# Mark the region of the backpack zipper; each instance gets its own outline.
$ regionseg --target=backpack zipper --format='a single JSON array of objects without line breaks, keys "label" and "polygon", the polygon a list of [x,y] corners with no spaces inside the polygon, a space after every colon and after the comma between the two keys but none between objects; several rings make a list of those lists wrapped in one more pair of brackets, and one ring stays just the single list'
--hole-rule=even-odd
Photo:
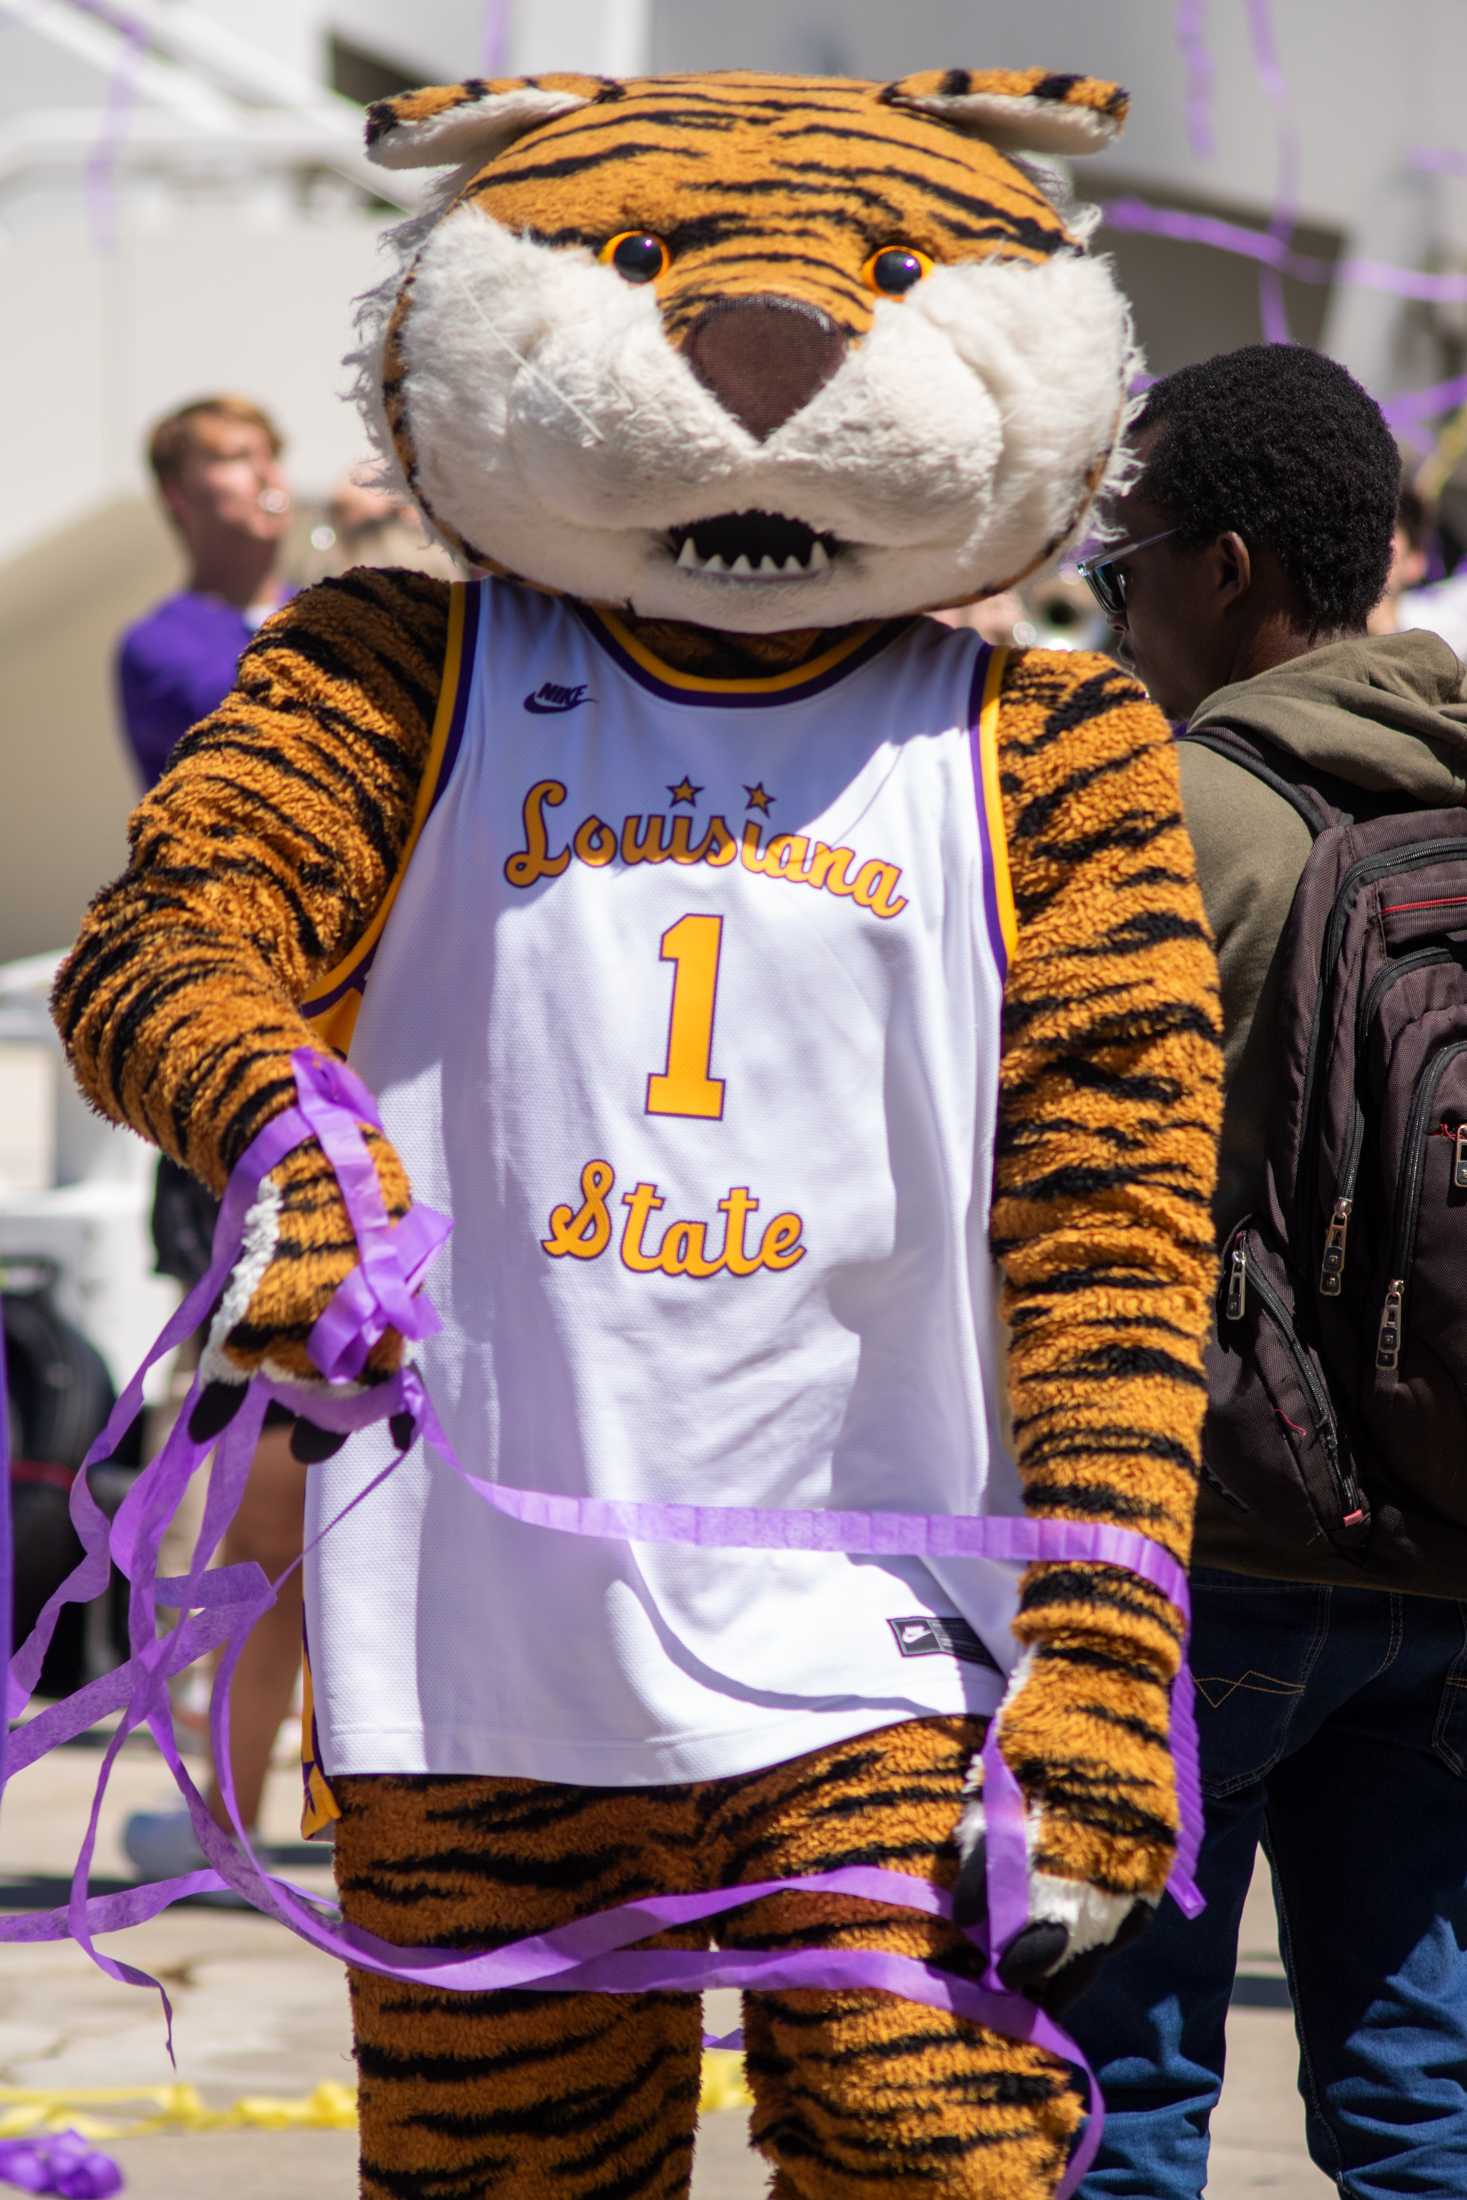
[{"label": "backpack zipper", "polygon": [[1396,1223],[1391,1269],[1377,1335],[1376,1369],[1391,1372],[1399,1366],[1404,1332],[1404,1303],[1419,1215],[1421,1183],[1426,1159],[1425,1118],[1447,1063],[1467,1050],[1467,1039],[1444,1045],[1433,1054],[1418,1077],[1406,1123],[1394,1202]]},{"label": "backpack zipper", "polygon": [[1299,1250],[1295,1261],[1301,1260],[1313,1234],[1309,1219],[1314,1190],[1312,1160],[1314,1095],[1323,1012],[1327,997],[1333,988],[1333,974],[1342,935],[1357,893],[1374,875],[1383,875],[1394,869],[1411,870],[1431,861],[1467,855],[1467,840],[1459,838],[1407,844],[1387,853],[1360,860],[1346,871],[1338,886],[1325,937],[1308,1036],[1300,1115],[1300,1163],[1296,1173],[1294,1241]]},{"label": "backpack zipper", "polygon": [[[1358,1078],[1350,1142],[1337,1184],[1331,1219],[1327,1228],[1317,1287],[1322,1295],[1336,1297],[1341,1293],[1346,1262],[1348,1231],[1364,1137],[1365,1113],[1358,1097]],[[1382,996],[1396,981],[1414,969],[1453,960],[1450,950],[1429,947],[1399,959],[1378,972],[1362,997],[1356,1020],[1356,1057],[1363,1048],[1369,1024]]]},{"label": "backpack zipper", "polygon": [[[1334,1201],[1330,1223],[1327,1227],[1318,1285],[1320,1293],[1327,1296],[1337,1296],[1341,1294],[1346,1261],[1349,1222],[1353,1209],[1353,1197],[1344,1195],[1343,1186]],[[1354,1169],[1352,1164],[1348,1181],[1353,1182]]]},{"label": "backpack zipper", "polygon": [[1231,1323],[1243,1320],[1248,1294],[1251,1287],[1274,1323],[1315,1411],[1317,1430],[1340,1507],[1340,1525],[1357,1531],[1368,1524],[1371,1516],[1367,1499],[1341,1460],[1337,1425],[1327,1391],[1300,1344],[1284,1306],[1261,1272],[1248,1263],[1246,1230],[1241,1228],[1230,1248],[1226,1316]]}]

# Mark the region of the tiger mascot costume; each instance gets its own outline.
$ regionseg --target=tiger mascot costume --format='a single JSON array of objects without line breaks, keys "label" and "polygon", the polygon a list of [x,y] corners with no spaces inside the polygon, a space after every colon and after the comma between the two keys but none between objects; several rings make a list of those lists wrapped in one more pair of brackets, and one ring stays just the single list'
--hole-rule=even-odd
[{"label": "tiger mascot costume", "polygon": [[[214,1187],[293,1091],[292,1051],[349,1047],[384,1114],[369,1143],[390,1217],[417,1195],[452,1210],[456,1233],[428,1286],[445,1320],[420,1360],[458,1454],[488,1480],[664,1502],[1033,1514],[1138,1529],[1186,1561],[1197,1467],[1219,1070],[1215,979],[1166,726],[1133,681],[1102,656],[994,650],[921,614],[1008,588],[1074,538],[1099,490],[1116,480],[1133,358],[1127,310],[1046,156],[1098,150],[1121,123],[1125,95],[1090,77],[952,69],[885,84],[742,74],[622,81],[565,74],[408,92],[370,112],[374,158],[453,170],[367,309],[362,375],[382,448],[471,580],[360,570],[302,593],[261,630],[225,703],[186,737],[132,823],[129,869],[96,899],[56,987],[56,1014],[85,1093]],[[1030,1909],[1005,1976],[1055,2003],[1161,1895],[1178,1823],[1166,1714],[1183,1627],[1160,1592],[1116,1567],[589,1543],[491,1515],[418,1451],[326,1541],[307,1582],[315,1822],[332,1815],[345,1917],[394,1943],[488,1948],[637,1897],[872,1863],[956,1890],[960,1918],[981,1906],[983,1803],[971,1769],[990,1718],[1026,1800]],[[693,1993],[460,1995],[353,1974],[364,2194],[372,2200],[617,2199],[688,2192],[699,2089],[699,2010]],[[779,2195],[1051,2195],[1084,2110],[1073,2071],[1042,2049],[881,1991],[750,1992],[745,1996],[752,2135]],[[305,1337],[356,1258],[335,1176],[310,1145],[267,1178],[209,1337],[202,1423],[218,1425],[251,1372],[309,1380]],[[972,1976],[972,1945],[951,1921],[844,1896],[778,1891],[720,1921],[723,1947],[896,1950]],[[301,1422],[317,1526],[390,1456],[384,1428],[340,1443]],[[389,1334],[365,1375],[399,1364]]]}]

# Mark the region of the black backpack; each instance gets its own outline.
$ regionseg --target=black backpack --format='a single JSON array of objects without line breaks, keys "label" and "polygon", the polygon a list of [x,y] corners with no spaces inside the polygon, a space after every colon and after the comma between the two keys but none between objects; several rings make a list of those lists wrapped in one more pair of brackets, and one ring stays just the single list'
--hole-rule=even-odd
[{"label": "black backpack", "polygon": [[1209,1562],[1254,1573],[1467,1598],[1467,808],[1353,815],[1368,794],[1298,772],[1293,760],[1254,737],[1211,727],[1189,736],[1267,782],[1304,819],[1314,838],[1276,954],[1278,1079],[1267,1141],[1265,1206],[1237,1224],[1223,1248],[1205,1430],[1198,1552]]},{"label": "black backpack", "polygon": [[[15,1647],[25,1642],[45,1602],[83,1553],[69,1516],[70,1489],[78,1467],[112,1409],[115,1393],[104,1362],[85,1336],[59,1313],[51,1297],[57,1273],[50,1260],[5,1258],[0,1264],[0,1311],[4,1332],[4,1408],[8,1416],[13,1547],[13,1634]],[[86,1612],[82,1606],[64,1608],[44,1664],[38,1692],[50,1697],[69,1694],[89,1677],[86,1667]],[[117,1613],[111,1609],[106,1626],[116,1645]]]}]

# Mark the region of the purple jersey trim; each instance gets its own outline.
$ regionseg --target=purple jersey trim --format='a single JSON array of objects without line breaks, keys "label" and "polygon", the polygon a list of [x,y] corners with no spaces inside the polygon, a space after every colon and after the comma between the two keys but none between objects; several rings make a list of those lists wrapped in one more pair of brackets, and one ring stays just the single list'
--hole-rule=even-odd
[{"label": "purple jersey trim", "polygon": [[984,641],[975,662],[968,706],[969,748],[980,841],[984,912],[993,956],[1001,984],[1007,979],[1008,957],[999,909],[993,854],[993,833],[1004,829],[1002,818],[991,819],[984,784],[981,739],[981,726],[985,684],[993,653],[992,646]]},{"label": "purple jersey trim", "polygon": [[907,618],[885,622],[867,640],[833,666],[807,680],[782,688],[763,684],[752,690],[728,690],[715,686],[686,688],[661,679],[628,653],[591,607],[573,601],[570,606],[600,648],[643,689],[659,698],[687,706],[720,709],[769,709],[800,702],[824,693],[867,664],[915,622]]}]

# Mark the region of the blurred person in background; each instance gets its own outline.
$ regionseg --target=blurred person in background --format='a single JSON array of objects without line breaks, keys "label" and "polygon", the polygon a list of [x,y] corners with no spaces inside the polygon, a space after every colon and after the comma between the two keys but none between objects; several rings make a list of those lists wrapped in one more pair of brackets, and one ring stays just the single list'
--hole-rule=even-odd
[{"label": "blurred person in background", "polygon": [[1420,588],[1428,569],[1428,548],[1432,524],[1431,511],[1424,497],[1408,484],[1401,489],[1392,541],[1391,563],[1384,592],[1366,621],[1366,631],[1374,635],[1391,634],[1418,624],[1403,604],[1403,595]]},{"label": "blurred person in background", "polygon": [[187,560],[186,584],[123,633],[116,662],[122,726],[144,788],[154,785],[175,742],[231,690],[239,656],[261,624],[289,595],[283,572],[293,499],[282,464],[283,438],[273,419],[246,397],[225,393],[195,399],[159,420],[148,437],[147,456],[162,506],[178,535]]},{"label": "blurred person in background", "polygon": [[935,615],[940,622],[952,628],[977,632],[984,641],[996,646],[1013,646],[1018,640],[1027,615],[1023,599],[1017,590],[1006,590],[996,595],[966,604],[940,610]]},{"label": "blurred person in background", "polygon": [[[224,394],[194,400],[159,420],[148,438],[147,454],[161,501],[180,538],[188,561],[186,585],[126,631],[118,651],[118,681],[123,730],[145,791],[156,782],[175,743],[231,691],[240,654],[266,619],[291,593],[282,573],[293,499],[282,465],[283,439],[271,416],[246,397]],[[252,1829],[258,1816],[275,1738],[292,1705],[301,1660],[302,1599],[299,1569],[257,1621],[239,1661],[231,1696],[231,1767],[241,1821]],[[289,1452],[290,1416],[272,1403],[240,1507],[223,1545],[224,1563],[255,1562],[273,1581],[302,1551],[305,1469]],[[152,1219],[158,1270],[189,1289],[207,1269],[218,1204],[204,1186],[165,1157],[161,1158]],[[204,1864],[186,1810],[132,1813],[122,1831],[126,1854],[145,1879],[181,1874]],[[229,1824],[215,1776],[204,1798],[217,1824]]]},{"label": "blurred person in background", "polygon": [[[1251,1505],[1230,1492],[1211,1465],[1209,1422],[1192,1563],[1192,1643],[1206,1827],[1196,1875],[1208,1908],[1193,1921],[1168,1902],[1065,2017],[1092,2062],[1107,2105],[1103,2135],[1080,2200],[1199,2200],[1208,2182],[1208,2124],[1223,2084],[1225,2032],[1244,1906],[1261,1842],[1271,1871],[1297,2039],[1308,2152],[1325,2179],[1355,2200],[1467,2194],[1467,1604],[1448,1594],[1413,1593],[1409,1570],[1376,1565],[1371,1548],[1333,1560],[1321,1532],[1260,1498],[1289,1449],[1259,1455]],[[1181,797],[1220,964],[1225,1054],[1224,1117],[1214,1222],[1223,1242],[1269,1205],[1268,1128],[1288,1105],[1288,1053],[1301,1032],[1276,954],[1313,841],[1283,789],[1322,784],[1362,818],[1442,809],[1467,801],[1467,671],[1433,632],[1367,633],[1399,537],[1400,458],[1377,404],[1339,365],[1301,346],[1256,345],[1188,367],[1153,384],[1132,433],[1138,476],[1110,515],[1116,539],[1086,569],[1116,633],[1116,652],[1170,719],[1197,734],[1249,736],[1270,762],[1269,782],[1195,740],[1180,745]],[[1234,1250],[1228,1321],[1269,1288],[1264,1275]],[[1226,1399],[1237,1348],[1209,1357],[1214,1404]],[[1355,1401],[1322,1387],[1320,1415],[1352,1426]],[[1356,1463],[1375,1476],[1374,1445],[1356,1431]],[[1282,1389],[1271,1416],[1308,1439],[1284,1411]],[[1313,1249],[1286,1246],[1318,1275]]]},{"label": "blurred person in background", "polygon": [[449,554],[428,537],[414,505],[362,477],[356,468],[341,477],[327,499],[320,522],[310,531],[310,551],[302,578],[307,585],[345,572],[356,566],[411,568],[451,582],[464,576]]},{"label": "blurred person in background", "polygon": [[[1397,607],[1400,627],[1425,629],[1442,637],[1461,659],[1467,660],[1467,562],[1454,562],[1453,531],[1440,507],[1423,526],[1421,538],[1422,553],[1413,572],[1405,578]],[[1445,555],[1447,571],[1443,577],[1427,581],[1427,546]]]},{"label": "blurred person in background", "polygon": [[1014,588],[973,603],[946,609],[935,614],[945,625],[974,631],[994,646],[1108,651],[1112,640],[1108,623],[1100,616],[1074,562],[1069,560],[1029,580],[1022,589]]}]

